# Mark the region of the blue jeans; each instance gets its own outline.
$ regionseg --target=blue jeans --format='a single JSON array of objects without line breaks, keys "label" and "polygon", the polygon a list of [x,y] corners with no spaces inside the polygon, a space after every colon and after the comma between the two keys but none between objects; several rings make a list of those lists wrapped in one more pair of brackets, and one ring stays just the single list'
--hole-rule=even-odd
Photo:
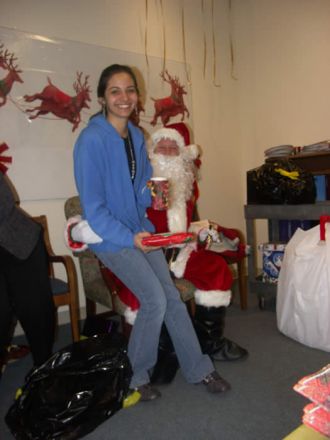
[{"label": "blue jeans", "polygon": [[191,383],[198,383],[207,375],[215,369],[209,356],[202,354],[197,337],[185,305],[181,300],[180,295],[171,278],[167,262],[161,249],[145,253],[137,249],[126,248],[117,253],[99,253],[98,257],[136,296],[140,302],[140,306],[130,337],[128,347],[128,354],[133,370],[133,376],[131,382],[133,388],[150,382],[148,371],[155,365],[157,360],[160,332],[163,321],[164,321],[173,343],[182,372],[187,381]]}]

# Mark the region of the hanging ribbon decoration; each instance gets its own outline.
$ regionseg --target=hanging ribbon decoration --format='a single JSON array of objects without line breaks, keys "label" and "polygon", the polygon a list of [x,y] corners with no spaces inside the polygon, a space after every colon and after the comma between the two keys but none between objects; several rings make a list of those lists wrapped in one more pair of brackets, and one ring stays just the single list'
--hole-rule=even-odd
[{"label": "hanging ribbon decoration", "polygon": [[236,80],[237,80],[237,78],[234,73],[235,60],[234,57],[234,50],[232,34],[232,25],[231,27],[232,21],[231,19],[232,15],[232,1],[230,0],[228,0],[229,18],[230,25],[229,36],[230,49],[231,69],[231,77]]},{"label": "hanging ribbon decoration", "polygon": [[5,164],[6,163],[12,163],[12,157],[10,156],[3,156],[2,153],[10,148],[8,146],[6,143],[2,143],[1,145],[0,143],[0,171],[4,174],[7,172],[8,168]]},{"label": "hanging ribbon decoration", "polygon": [[[203,77],[205,81],[206,70],[207,52],[206,34],[205,31],[205,25],[203,27],[203,44],[204,48],[203,65]],[[203,23],[205,24],[204,15],[205,15],[204,10],[204,0],[201,0],[201,7],[203,18]]]},{"label": "hanging ribbon decoration", "polygon": [[216,81],[216,63],[217,65],[216,58],[216,47],[215,40],[214,21],[214,0],[212,0],[212,4],[211,8],[212,14],[212,34],[213,52],[213,85],[216,87],[221,87],[221,84],[217,84]]},{"label": "hanging ribbon decoration", "polygon": [[184,7],[182,4],[182,12],[181,16],[182,26],[182,36],[183,52],[185,67],[186,76],[188,84],[191,85],[191,78],[190,73],[187,66],[186,46],[185,29],[185,22],[184,11]]},{"label": "hanging ribbon decoration", "polygon": [[148,34],[148,0],[145,0],[145,37],[144,41],[145,49],[145,55],[148,72],[149,72],[149,62],[147,50]]},{"label": "hanging ribbon decoration", "polygon": [[164,13],[163,2],[164,1],[160,0],[160,4],[162,17],[163,37],[163,70],[161,71],[165,72],[166,68],[166,39],[165,24]]}]

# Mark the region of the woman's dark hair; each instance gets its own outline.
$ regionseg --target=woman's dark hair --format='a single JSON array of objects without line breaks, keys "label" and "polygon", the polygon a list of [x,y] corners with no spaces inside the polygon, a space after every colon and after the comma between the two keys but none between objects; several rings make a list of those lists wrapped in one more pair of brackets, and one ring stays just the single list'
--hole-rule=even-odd
[{"label": "woman's dark hair", "polygon": [[126,73],[130,76],[133,81],[138,94],[139,94],[138,86],[137,82],[136,77],[133,71],[129,66],[125,65],[113,64],[104,69],[101,74],[98,84],[97,91],[97,97],[99,98],[104,97],[108,82],[111,77],[116,74],[121,73]]}]

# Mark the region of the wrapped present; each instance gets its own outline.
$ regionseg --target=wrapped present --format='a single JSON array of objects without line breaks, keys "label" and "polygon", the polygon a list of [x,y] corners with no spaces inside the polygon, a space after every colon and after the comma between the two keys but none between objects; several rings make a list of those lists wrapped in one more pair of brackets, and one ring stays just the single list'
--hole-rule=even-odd
[{"label": "wrapped present", "polygon": [[142,244],[146,246],[158,246],[165,247],[173,245],[179,245],[187,243],[196,239],[195,234],[191,233],[165,233],[161,234],[155,234],[142,238]]},{"label": "wrapped present", "polygon": [[285,249],[286,244],[282,243],[265,243],[259,245],[258,248],[262,253],[262,261],[263,265],[262,272],[262,281],[269,283],[277,283],[284,255]]}]

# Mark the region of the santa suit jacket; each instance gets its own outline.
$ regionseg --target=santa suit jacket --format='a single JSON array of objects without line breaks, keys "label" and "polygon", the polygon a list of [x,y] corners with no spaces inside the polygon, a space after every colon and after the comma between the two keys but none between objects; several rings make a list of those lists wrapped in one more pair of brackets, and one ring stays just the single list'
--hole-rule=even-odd
[{"label": "santa suit jacket", "polygon": [[35,222],[23,211],[16,204],[14,195],[8,182],[6,177],[0,172],[0,247],[1,247],[19,259],[23,260],[29,257],[36,245],[41,229],[39,225]]},{"label": "santa suit jacket", "polygon": [[[175,261],[171,263],[171,270],[177,278],[183,278],[191,282],[196,287],[195,294],[195,300],[197,304],[213,307],[228,306],[231,299],[231,289],[233,282],[233,278],[232,273],[227,263],[221,254],[205,249],[204,245],[190,244],[188,243],[179,253]],[[151,208],[147,209],[148,217],[154,225],[157,233],[169,232],[168,220],[169,211],[156,211]],[[186,230],[188,230],[194,214],[199,193],[197,182],[195,180],[191,197],[186,203]],[[217,228],[226,234],[231,235],[231,230],[220,226]]]}]

